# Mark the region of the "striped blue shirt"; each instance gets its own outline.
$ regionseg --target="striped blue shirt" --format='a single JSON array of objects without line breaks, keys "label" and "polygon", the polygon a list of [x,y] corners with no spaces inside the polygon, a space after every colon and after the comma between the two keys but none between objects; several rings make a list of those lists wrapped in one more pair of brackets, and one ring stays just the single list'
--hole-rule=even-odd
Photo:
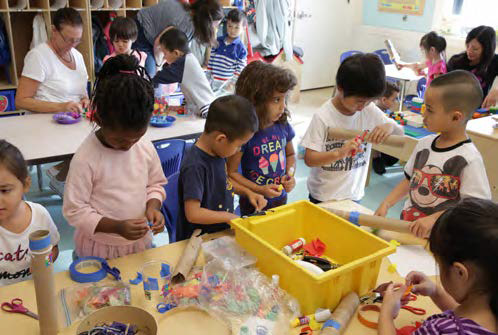
[{"label": "striped blue shirt", "polygon": [[226,36],[222,36],[217,39],[218,43],[217,47],[212,49],[210,58],[208,64],[208,70],[210,70],[214,79],[225,81],[229,79],[233,76],[238,76],[247,64],[247,52],[246,48],[238,36],[231,44],[225,44]]}]

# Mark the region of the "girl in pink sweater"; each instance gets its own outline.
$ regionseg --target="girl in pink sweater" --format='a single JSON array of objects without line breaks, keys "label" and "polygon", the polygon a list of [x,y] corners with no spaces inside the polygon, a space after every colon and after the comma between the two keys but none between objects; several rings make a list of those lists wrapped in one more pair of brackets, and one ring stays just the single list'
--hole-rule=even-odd
[{"label": "girl in pink sweater", "polygon": [[76,252],[79,257],[96,256],[110,259],[142,251],[151,247],[152,237],[149,232],[158,233],[164,231],[164,218],[159,210],[166,196],[163,186],[167,181],[162,170],[159,158],[151,142],[144,138],[152,112],[154,99],[153,87],[145,73],[145,69],[139,66],[136,58],[128,55],[119,55],[108,60],[100,71],[96,82],[92,99],[92,109],[96,111],[91,118],[98,127],[96,131],[90,134],[76,152],[72,160],[65,187],[63,213],[69,224],[76,228],[75,237]]}]

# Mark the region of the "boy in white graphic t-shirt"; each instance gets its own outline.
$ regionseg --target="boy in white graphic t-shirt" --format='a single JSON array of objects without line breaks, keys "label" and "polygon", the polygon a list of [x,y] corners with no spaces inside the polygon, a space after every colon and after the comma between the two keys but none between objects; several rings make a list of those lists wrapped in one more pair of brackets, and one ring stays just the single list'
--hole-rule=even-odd
[{"label": "boy in white graphic t-shirt", "polygon": [[[332,200],[350,199],[358,202],[364,196],[364,188],[367,176],[369,159],[371,151],[371,144],[361,144],[359,149],[356,141],[347,141],[335,139],[328,139],[328,128],[339,128],[359,130],[369,130],[368,142],[379,143],[392,134],[403,135],[403,129],[385,115],[373,102],[377,98],[382,95],[386,85],[384,65],[377,55],[373,54],[353,55],[342,62],[336,75],[337,93],[332,99],[327,100],[313,117],[309,127],[301,143],[306,148],[305,163],[312,168],[307,184],[310,195],[310,202],[317,203]],[[357,151],[353,156],[352,151]]]}]

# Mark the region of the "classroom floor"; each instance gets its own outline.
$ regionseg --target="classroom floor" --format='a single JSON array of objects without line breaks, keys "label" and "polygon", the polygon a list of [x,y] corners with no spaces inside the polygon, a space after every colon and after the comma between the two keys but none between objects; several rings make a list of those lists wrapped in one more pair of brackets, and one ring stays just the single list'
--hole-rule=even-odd
[{"label": "classroom floor", "polygon": [[[59,230],[61,237],[59,245],[60,253],[59,258],[55,264],[56,271],[64,271],[68,269],[72,259],[72,252],[74,247],[73,238],[74,228],[68,225],[61,212],[62,199],[48,188],[49,182],[47,175],[43,172],[43,188],[41,192],[38,188],[38,184],[35,167],[31,173],[33,180],[33,185],[31,190],[26,196],[28,200],[39,203],[47,208]],[[295,126],[296,136],[294,143],[297,153],[297,145],[304,134],[307,128],[313,114],[332,94],[332,88],[321,89],[302,92],[299,104],[292,104],[288,107],[293,115],[298,115],[301,122]],[[362,199],[361,204],[368,208],[375,210],[380,202],[394,187],[404,177],[402,169],[398,164],[393,167],[388,168],[386,173],[381,176],[372,172],[369,185],[366,189],[364,198]],[[310,169],[305,165],[303,159],[297,160],[296,179],[296,188],[289,195],[289,202],[305,199],[308,199],[308,193],[306,184],[306,180]],[[167,233],[162,233],[155,236],[154,243],[157,247],[168,243],[168,238]],[[398,218],[402,207],[401,202],[391,209],[388,216]],[[42,166],[44,171],[54,164],[46,164]]]}]

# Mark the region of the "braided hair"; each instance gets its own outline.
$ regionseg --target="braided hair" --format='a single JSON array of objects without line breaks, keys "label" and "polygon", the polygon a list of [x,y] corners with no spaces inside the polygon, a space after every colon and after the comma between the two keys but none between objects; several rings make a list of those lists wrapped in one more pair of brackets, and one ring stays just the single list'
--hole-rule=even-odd
[{"label": "braided hair", "polygon": [[148,124],[153,111],[154,97],[154,90],[149,76],[144,68],[140,66],[136,57],[122,54],[108,59],[97,75],[97,79],[94,85],[91,101],[91,109],[95,111],[92,120],[97,122],[102,127],[124,130],[140,130],[145,128]]}]

